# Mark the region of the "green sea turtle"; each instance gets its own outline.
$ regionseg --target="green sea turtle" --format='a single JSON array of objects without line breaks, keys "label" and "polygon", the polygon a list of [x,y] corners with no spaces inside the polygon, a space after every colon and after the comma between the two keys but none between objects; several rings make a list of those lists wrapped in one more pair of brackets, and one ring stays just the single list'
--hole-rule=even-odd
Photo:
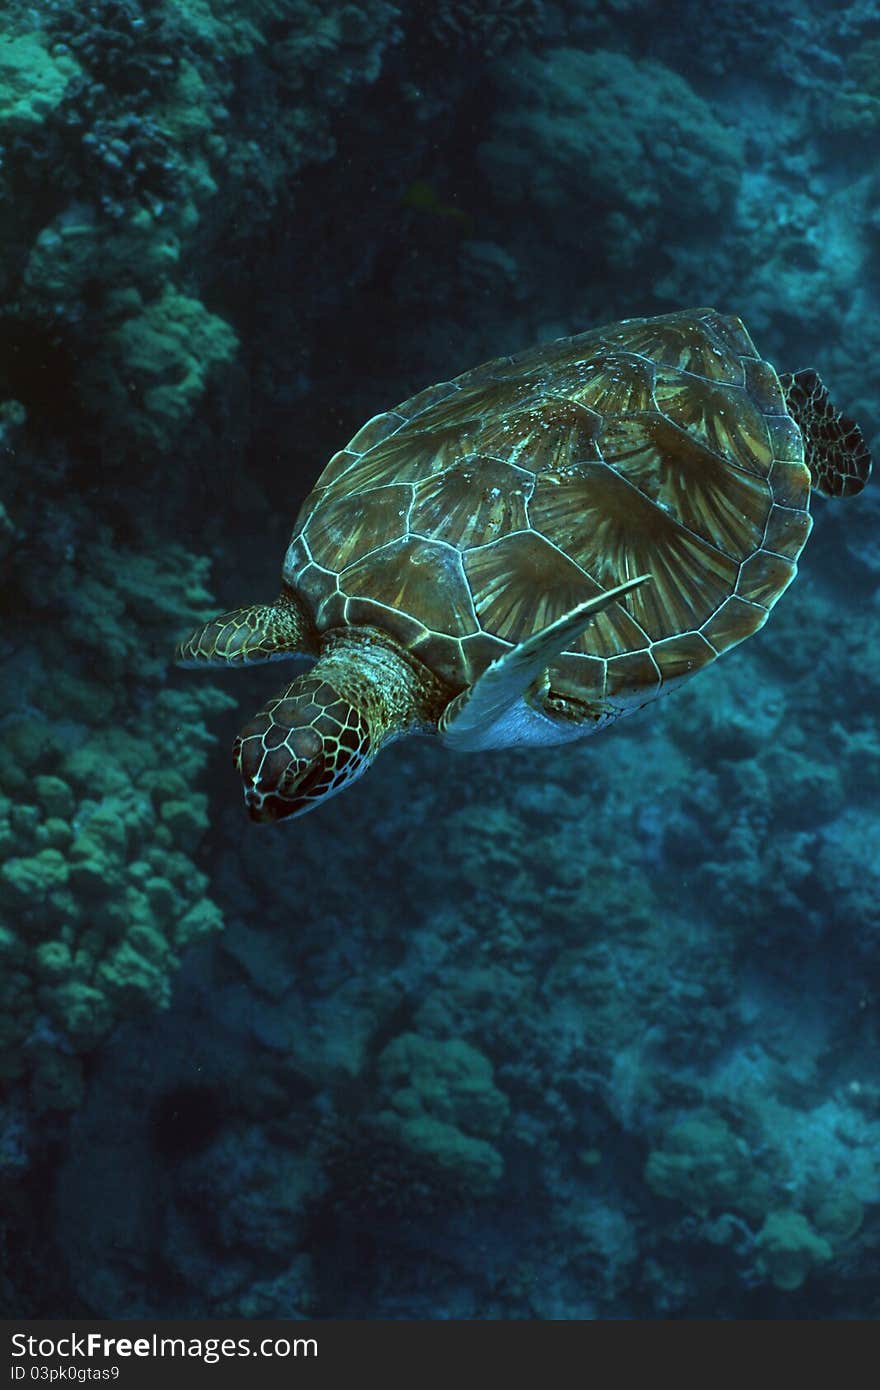
[{"label": "green sea turtle", "polygon": [[181,665],[242,664],[302,655],[314,663],[272,699],[235,740],[234,754],[252,819],[271,822],[305,812],[360,777],[385,745],[406,734],[434,734],[457,750],[557,744],[593,733],[677,685],[761,627],[793,576],[810,528],[809,489],[844,497],[863,489],[871,461],[859,428],[833,408],[815,371],[781,376],[759,356],[741,320],[707,308],[613,324],[484,364],[370,419],[329,463],[301,508],[283,565],[281,594],[275,602],[228,612],[189,635],[176,651]]}]

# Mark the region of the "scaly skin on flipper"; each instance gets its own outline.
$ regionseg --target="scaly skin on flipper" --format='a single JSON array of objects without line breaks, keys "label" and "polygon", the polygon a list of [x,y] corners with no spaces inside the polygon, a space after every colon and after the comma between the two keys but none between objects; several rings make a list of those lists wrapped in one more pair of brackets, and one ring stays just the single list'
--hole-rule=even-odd
[{"label": "scaly skin on flipper", "polygon": [[299,602],[292,593],[284,590],[274,604],[254,605],[225,613],[196,630],[178,645],[175,656],[176,664],[185,666],[252,664],[318,652],[317,637]]},{"label": "scaly skin on flipper", "polygon": [[511,726],[510,716],[521,706],[542,709],[550,721],[555,713],[563,723],[572,703],[550,696],[549,669],[556,657],[580,636],[597,616],[640,585],[650,581],[650,576],[642,575],[629,580],[602,595],[584,601],[567,614],[495,660],[475,683],[447,705],[440,720],[439,731],[446,745],[466,752],[493,746],[495,730]]},{"label": "scaly skin on flipper", "polygon": [[826,387],[814,369],[805,369],[793,374],[782,374],[780,378],[789,411],[800,427],[804,441],[805,461],[810,469],[813,488],[827,496],[846,497],[861,492],[870,476],[872,460],[860,428],[833,405]]}]

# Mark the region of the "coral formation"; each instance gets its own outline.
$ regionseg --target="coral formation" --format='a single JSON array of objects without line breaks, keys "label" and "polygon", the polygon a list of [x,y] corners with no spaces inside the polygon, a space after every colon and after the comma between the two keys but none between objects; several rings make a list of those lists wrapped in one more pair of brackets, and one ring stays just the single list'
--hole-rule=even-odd
[{"label": "coral formation", "polygon": [[880,39],[870,39],[863,43],[849,58],[847,65],[847,78],[829,112],[828,119],[831,130],[848,136],[873,134],[880,123],[880,80],[878,76],[878,64],[880,60]]},{"label": "coral formation", "polygon": [[371,413],[485,357],[604,320],[710,300],[743,316],[763,351],[784,370],[814,364],[877,443],[880,426],[879,191],[870,137],[876,131],[877,14],[860,0],[834,7],[618,0],[574,4],[291,0],[10,0],[0,21],[0,771],[0,1232],[18,1256],[0,1272],[0,1306],[17,1316],[685,1317],[875,1316],[880,1095],[875,1075],[880,957],[877,796],[880,780],[877,502],[869,495],[844,515],[820,504],[799,577],[762,632],[669,701],[586,747],[456,761],[426,742],[390,749],[382,775],[286,834],[247,835],[216,745],[272,683],[264,669],[197,683],[167,673],[174,637],[216,606],[271,587],[298,503],[324,459]]},{"label": "coral formation", "polygon": [[111,442],[122,434],[125,443],[167,455],[191,421],[211,377],[234,359],[237,347],[236,335],[223,319],[208,312],[198,299],[183,295],[167,284],[159,296],[141,307],[136,291],[124,295],[129,314],[106,334],[107,356],[83,372],[83,401],[104,423],[104,436]]},{"label": "coral formation", "polygon": [[[722,124],[708,103],[678,74],[653,61],[634,62],[621,53],[560,48],[540,56],[526,53],[496,67],[501,99],[488,140],[480,147],[479,159],[497,199],[510,207],[537,210],[554,226],[554,238],[577,246],[587,234],[619,269],[635,264],[659,235],[658,213],[662,207],[664,231],[673,223],[716,217],[730,206],[741,173],[742,152],[739,134]],[[666,114],[658,129],[659,112]]]},{"label": "coral formation", "polygon": [[423,21],[432,41],[444,47],[477,51],[486,56],[495,57],[507,48],[533,43],[542,30],[547,19],[543,0],[438,0],[427,8]]},{"label": "coral formation", "polygon": [[790,1209],[779,1209],[769,1213],[757,1237],[760,1266],[766,1270],[776,1287],[786,1292],[799,1289],[812,1268],[830,1259],[832,1252],[829,1242],[816,1233],[802,1214]]},{"label": "coral formation", "polygon": [[476,1197],[484,1194],[497,1184],[503,1173],[503,1160],[491,1141],[497,1137],[510,1110],[505,1096],[494,1086],[491,1065],[486,1057],[470,1045],[459,1040],[442,1041],[405,1033],[389,1043],[377,1060],[380,1086],[387,1108],[381,1108],[376,1119],[380,1129],[457,1184]]},{"label": "coral formation", "polygon": [[63,53],[52,55],[38,33],[0,33],[0,129],[6,138],[35,131],[58,109],[75,77],[81,76],[81,69],[72,56]]},{"label": "coral formation", "polygon": [[[155,688],[165,663],[159,642],[168,621],[181,623],[205,601],[204,565],[169,547],[161,577],[154,560],[118,549],[105,536],[94,538],[91,569],[81,579],[74,565],[67,566],[77,603],[66,624],[33,645],[31,669],[15,690],[4,681],[7,715],[0,729],[0,904],[4,966],[0,1067],[3,1081],[30,1076],[38,1106],[75,1107],[82,1095],[81,1059],[109,1033],[115,1022],[144,1007],[166,1007],[181,950],[221,926],[220,911],[207,895],[207,877],[195,868],[193,857],[207,825],[206,800],[191,789],[213,740],[203,722],[225,706],[227,698],[209,688],[186,692]],[[141,695],[129,709],[122,697],[129,670],[141,684]]]}]

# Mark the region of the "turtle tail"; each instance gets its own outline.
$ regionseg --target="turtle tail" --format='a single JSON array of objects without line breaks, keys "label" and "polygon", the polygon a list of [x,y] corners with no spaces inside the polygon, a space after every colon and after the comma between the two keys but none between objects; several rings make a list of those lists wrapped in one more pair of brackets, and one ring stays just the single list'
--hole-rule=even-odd
[{"label": "turtle tail", "polygon": [[806,462],[810,470],[813,488],[828,496],[843,497],[854,495],[862,490],[870,476],[872,460],[860,428],[853,420],[837,410],[831,401],[826,387],[815,370],[805,369],[793,374],[785,374],[780,378],[789,412],[799,427],[803,437]]}]

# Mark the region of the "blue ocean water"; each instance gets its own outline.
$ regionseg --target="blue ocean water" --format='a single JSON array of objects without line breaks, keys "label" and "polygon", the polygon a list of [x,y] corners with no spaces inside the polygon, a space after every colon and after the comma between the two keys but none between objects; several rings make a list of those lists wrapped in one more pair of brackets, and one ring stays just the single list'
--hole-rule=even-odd
[{"label": "blue ocean water", "polygon": [[326,462],[371,417],[490,358],[618,320],[708,306],[742,318],[760,353],[782,373],[810,367],[880,449],[880,13],[872,3],[579,0],[7,0],[0,18],[0,1307],[5,1316],[515,1319],[876,1317],[880,1215],[880,774],[877,495],[815,501],[799,574],[762,629],[676,692],[583,743],[455,754],[428,737],[396,742],[356,786],[286,824],[252,825],[228,754],[238,730],[296,673],[282,667],[174,669],[174,642],[219,611],[273,599],[293,522]]}]

